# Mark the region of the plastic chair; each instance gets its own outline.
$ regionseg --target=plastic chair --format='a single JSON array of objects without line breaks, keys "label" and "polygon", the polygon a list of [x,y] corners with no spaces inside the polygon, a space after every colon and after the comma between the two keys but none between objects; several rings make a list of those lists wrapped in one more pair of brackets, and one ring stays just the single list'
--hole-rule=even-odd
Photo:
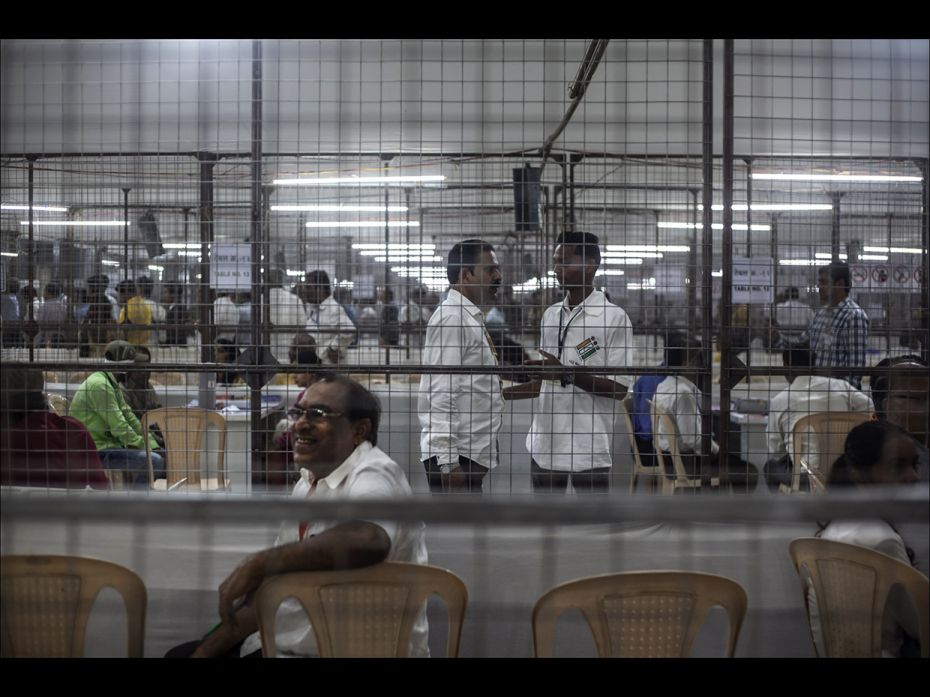
[{"label": "plastic chair", "polygon": [[468,593],[463,581],[450,571],[434,566],[397,562],[385,562],[368,567],[339,571],[297,572],[278,575],[267,579],[257,592],[254,599],[264,657],[276,656],[275,615],[282,601],[290,597],[296,598],[306,611],[315,634],[321,657],[404,657],[408,655],[411,632],[420,611],[429,596],[436,593],[442,597],[448,609],[449,621],[447,657],[457,657]]},{"label": "plastic chair", "polygon": [[111,587],[120,593],[125,603],[128,622],[127,657],[142,657],[147,596],[145,587],[138,575],[120,565],[95,559],[67,556],[5,556],[0,559],[0,575],[2,579],[0,623],[2,627],[2,657],[31,658],[83,657],[87,622],[94,602],[102,588]]},{"label": "plastic chair", "polygon": [[[823,491],[833,463],[843,453],[846,437],[853,428],[869,419],[869,415],[861,412],[821,412],[803,417],[798,421],[792,430],[792,478],[791,491],[799,492],[802,470],[808,474],[812,492]],[[813,443],[811,451],[817,455],[818,464],[813,467],[805,450],[805,442],[810,431],[813,431]]]},{"label": "plastic chair", "polygon": [[[167,452],[167,479],[164,487],[169,490],[183,484],[185,488],[208,489],[229,489],[229,481],[225,478],[224,461],[227,430],[226,419],[216,412],[196,407],[166,407],[143,413],[142,424],[143,432],[148,432],[150,425],[157,425],[163,435]],[[218,432],[216,477],[201,478],[201,452],[208,425],[214,426]],[[150,488],[162,488],[154,481],[150,444],[146,438],[146,448]]]},{"label": "plastic chair", "polygon": [[922,658],[930,657],[930,580],[916,569],[888,555],[862,546],[814,538],[801,538],[790,542],[789,553],[801,581],[802,594],[810,627],[810,613],[808,589],[812,585],[816,599],[826,657],[882,657],[882,620],[889,593],[894,585],[900,585],[910,596],[917,610]]},{"label": "plastic chair", "polygon": [[673,571],[644,571],[601,575],[571,581],[552,588],[538,599],[533,610],[534,656],[552,658],[557,618],[568,609],[580,609],[593,635],[599,657],[687,657],[697,634],[711,608],[718,604],[728,612],[729,632],[726,655],[732,658],[747,605],[747,595],[740,585],[725,577],[697,572]]},{"label": "plastic chair", "polygon": [[666,485],[663,466],[658,458],[654,461],[658,464],[651,466],[643,465],[642,458],[637,445],[631,414],[633,410],[633,399],[628,396],[622,402],[624,408],[623,416],[633,456],[633,467],[630,484],[630,493],[635,493],[635,487],[639,476],[645,475],[653,492],[658,490],[664,493],[669,489]]},{"label": "plastic chair", "polygon": [[[661,408],[652,399],[648,403],[652,420],[654,439],[660,431],[659,425],[663,424],[662,433],[673,434],[669,439],[671,450],[667,455],[658,446],[657,441],[655,450],[659,469],[663,482],[663,490],[672,493],[676,490],[685,488],[694,489],[701,488],[702,484],[701,477],[697,475],[689,475],[686,470],[680,450],[679,439],[679,430],[676,422]],[[665,460],[666,455],[671,458],[674,474],[672,479],[665,475],[666,471]],[[719,478],[711,478],[711,486],[719,486]]]},{"label": "plastic chair", "polygon": [[52,412],[59,416],[68,416],[69,400],[65,397],[61,395],[53,393],[48,393],[47,396],[49,406]]}]

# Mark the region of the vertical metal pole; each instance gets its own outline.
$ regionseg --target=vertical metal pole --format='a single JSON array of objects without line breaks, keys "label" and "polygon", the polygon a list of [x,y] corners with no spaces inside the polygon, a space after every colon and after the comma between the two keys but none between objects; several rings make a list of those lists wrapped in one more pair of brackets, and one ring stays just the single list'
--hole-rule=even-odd
[{"label": "vertical metal pole", "polygon": [[732,268],[733,238],[732,229],[733,215],[732,206],[733,200],[734,82],[734,39],[724,39],[724,77],[723,120],[724,128],[723,151],[723,239],[722,252],[723,270],[721,324],[721,361],[720,401],[721,437],[719,459],[721,478],[725,477],[728,471],[728,438],[730,427],[730,363],[732,347],[730,345],[730,327],[732,319]]},{"label": "vertical metal pole", "polygon": [[687,277],[689,281],[686,290],[687,296],[686,300],[689,310],[687,313],[688,331],[693,337],[697,332],[697,313],[694,311],[697,307],[698,266],[697,243],[698,236],[697,229],[697,203],[698,189],[693,189],[689,191],[692,201],[690,216],[691,230],[688,236],[690,250],[688,254],[688,266]]},{"label": "vertical metal pole", "polygon": [[713,39],[704,39],[703,44],[703,79],[702,190],[703,209],[701,242],[702,284],[702,336],[705,372],[698,376],[698,384],[701,392],[702,432],[702,465],[709,466],[713,423],[712,416],[712,388],[713,330],[712,308],[714,303],[712,281],[713,257],[712,218],[713,184]]},{"label": "vertical metal pole", "polygon": [[752,158],[745,158],[747,169],[746,177],[747,215],[747,232],[746,257],[752,257]]},{"label": "vertical metal pole", "polygon": [[123,203],[124,223],[124,240],[123,261],[124,271],[123,276],[124,280],[128,280],[129,276],[129,222],[128,199],[131,188],[122,188],[124,199]]},{"label": "vertical metal pole", "polygon": [[778,231],[779,213],[773,213],[771,217],[770,246],[770,255],[773,261],[773,293],[779,286],[779,265],[777,256],[778,244]]},{"label": "vertical metal pole", "polygon": [[840,202],[842,195],[841,193],[835,193],[831,195],[833,206],[831,241],[831,261],[835,262],[839,261],[840,247]]},{"label": "vertical metal pole", "polygon": [[[262,220],[262,40],[253,40],[252,45],[252,81],[251,176],[251,278],[252,282],[251,295],[251,339],[254,370],[259,371],[261,363],[261,344],[262,306],[261,298],[263,262],[262,258],[265,247]],[[261,408],[261,389],[252,389],[250,393],[251,435],[251,471],[263,460],[259,439],[262,419]],[[246,490],[251,493],[251,482],[247,476]]]},{"label": "vertical metal pole", "polygon": [[921,247],[923,251],[920,257],[921,280],[920,284],[921,312],[921,328],[920,355],[926,361],[930,356],[930,300],[930,277],[930,256],[928,252],[930,241],[930,218],[928,218],[928,208],[930,208],[930,187],[928,187],[928,176],[930,169],[927,159],[915,161],[922,174],[922,180],[923,203],[921,217]]},{"label": "vertical metal pole", "polygon": [[[210,296],[211,250],[214,234],[214,169],[217,157],[214,153],[198,153],[200,186],[199,224],[201,252],[199,292],[199,326],[201,338],[201,362],[205,364],[216,361],[212,351],[215,344],[216,329],[213,313],[213,304]],[[200,372],[198,402],[201,408],[212,410],[215,406],[215,388],[216,374],[211,372]]]},{"label": "vertical metal pole", "polygon": [[[389,187],[384,187],[385,225],[385,241],[386,261],[384,269],[384,290],[385,306],[382,307],[382,314],[379,320],[379,325],[382,335],[384,328],[382,324],[384,317],[384,310],[386,305],[388,289],[390,268],[390,238],[389,215],[388,211],[389,205]],[[389,346],[385,346],[385,367],[390,366],[390,360],[391,354]],[[390,385],[391,381],[391,374],[388,370],[385,374],[386,384]],[[384,165],[384,170],[386,175],[389,162],[385,160]]]},{"label": "vertical metal pole", "polygon": [[[885,297],[883,299],[886,316],[884,317],[885,331],[885,354],[890,355],[892,339],[891,341],[892,331],[891,332],[892,321],[892,311],[893,307],[891,293],[894,271],[894,267],[889,264],[889,268],[892,277],[886,285]],[[890,249],[892,245],[892,228],[893,214],[889,213],[887,217],[886,232],[886,245],[889,249],[889,261],[890,259]],[[909,323],[905,320],[903,328],[905,332],[910,333]],[[909,302],[905,307],[899,309],[906,313],[909,312]],[[905,296],[902,294],[902,305],[905,305],[904,300]],[[854,261],[850,257],[847,261]],[[858,253],[861,254],[861,248]],[[860,261],[857,257],[856,261]]]},{"label": "vertical metal pole", "polygon": [[[29,287],[33,288],[35,273],[34,213],[33,209],[34,201],[34,157],[29,157],[28,162],[28,190],[27,201],[28,209],[27,214],[28,232],[27,267],[27,282]],[[30,298],[27,307],[22,309],[20,315],[27,318],[26,330],[21,334],[26,338],[28,349],[28,359],[30,363],[34,361],[34,344],[35,334],[32,333],[34,329],[34,301]]]}]

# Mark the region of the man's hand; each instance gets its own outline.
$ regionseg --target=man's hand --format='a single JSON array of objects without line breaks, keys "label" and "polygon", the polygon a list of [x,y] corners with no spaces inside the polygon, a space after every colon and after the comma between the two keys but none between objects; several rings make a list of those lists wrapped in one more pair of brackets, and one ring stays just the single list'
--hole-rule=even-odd
[{"label": "man's hand", "polygon": [[534,365],[547,366],[562,365],[558,358],[544,351],[538,351],[544,357],[541,359],[526,360],[523,365]]},{"label": "man's hand", "polygon": [[[219,587],[219,612],[223,625],[236,629],[236,621],[235,614],[238,607],[249,604],[255,591],[260,587],[265,575],[259,553],[248,558],[233,571]],[[240,604],[235,602],[242,598]]]},{"label": "man's hand", "polygon": [[328,360],[334,364],[338,364],[340,360],[340,353],[338,349],[331,348],[327,348],[326,353]]}]

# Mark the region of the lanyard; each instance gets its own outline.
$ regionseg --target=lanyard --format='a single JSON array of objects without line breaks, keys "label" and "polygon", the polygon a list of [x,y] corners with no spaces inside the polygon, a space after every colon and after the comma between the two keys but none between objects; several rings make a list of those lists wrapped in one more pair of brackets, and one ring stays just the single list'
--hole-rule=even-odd
[{"label": "lanyard", "polygon": [[579,311],[574,315],[565,323],[564,332],[563,331],[563,319],[564,315],[563,308],[560,308],[559,315],[558,346],[558,358],[561,362],[564,348],[564,344],[571,322],[583,313],[583,311]]}]

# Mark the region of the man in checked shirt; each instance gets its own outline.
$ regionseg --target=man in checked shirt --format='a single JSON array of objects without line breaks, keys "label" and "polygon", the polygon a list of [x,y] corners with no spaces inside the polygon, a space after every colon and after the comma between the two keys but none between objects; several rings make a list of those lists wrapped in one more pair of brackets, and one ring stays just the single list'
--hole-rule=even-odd
[{"label": "man in checked shirt", "polygon": [[[818,286],[822,306],[815,314],[808,328],[799,336],[795,338],[780,336],[774,347],[781,349],[807,344],[814,353],[816,367],[860,367],[866,365],[866,353],[870,322],[868,316],[850,297],[851,280],[849,266],[844,262],[836,261],[819,269]],[[861,375],[833,375],[847,381],[857,389],[861,389]]]},{"label": "man in checked shirt", "polygon": [[[498,434],[502,421],[503,400],[499,374],[474,372],[462,374],[424,373],[421,378],[418,411],[421,428],[421,454],[430,488],[433,493],[445,491],[481,493],[483,480],[488,471],[498,464]],[[447,277],[452,285],[447,297],[431,316],[427,326],[422,358],[423,365],[450,366],[498,366],[497,352],[485,327],[482,307],[491,304],[497,295],[502,279],[499,263],[493,247],[481,240],[471,239],[455,244],[448,254]]]}]

